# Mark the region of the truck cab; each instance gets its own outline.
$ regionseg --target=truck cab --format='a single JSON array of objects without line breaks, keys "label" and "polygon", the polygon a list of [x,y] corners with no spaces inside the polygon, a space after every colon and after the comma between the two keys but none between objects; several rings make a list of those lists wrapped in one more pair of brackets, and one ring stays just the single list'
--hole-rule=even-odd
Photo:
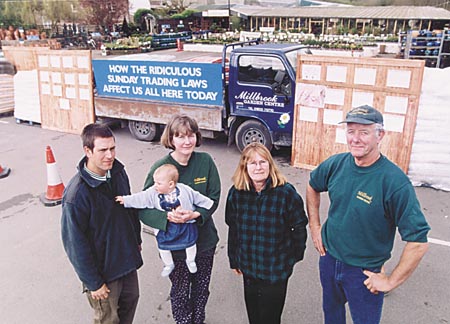
[{"label": "truck cab", "polygon": [[287,44],[259,44],[259,45],[236,47],[231,52],[229,60],[229,81],[227,91],[229,108],[228,129],[229,142],[234,141],[240,151],[248,144],[252,142],[260,142],[269,148],[292,145],[292,138],[295,96],[295,86],[297,55],[302,54],[312,54],[306,46]]}]

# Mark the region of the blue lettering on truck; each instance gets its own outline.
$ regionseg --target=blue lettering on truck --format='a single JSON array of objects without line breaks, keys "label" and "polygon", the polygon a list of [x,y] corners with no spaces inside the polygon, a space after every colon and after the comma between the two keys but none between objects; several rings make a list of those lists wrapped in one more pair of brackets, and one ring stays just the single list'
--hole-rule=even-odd
[{"label": "blue lettering on truck", "polygon": [[198,105],[223,105],[221,74],[221,64],[214,64],[182,62],[130,61],[108,60],[93,60],[93,65],[96,87],[99,96],[151,100]]}]

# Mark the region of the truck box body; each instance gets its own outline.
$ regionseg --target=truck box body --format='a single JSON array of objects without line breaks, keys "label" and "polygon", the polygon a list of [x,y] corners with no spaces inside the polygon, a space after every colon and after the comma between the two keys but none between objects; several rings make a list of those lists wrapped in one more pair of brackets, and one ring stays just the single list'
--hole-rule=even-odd
[{"label": "truck box body", "polygon": [[[223,106],[222,79],[221,64],[202,63],[201,56],[151,55],[133,55],[111,59],[93,60],[93,65],[97,95],[95,99],[95,106],[96,116],[103,117],[164,124],[175,114],[187,114],[196,119],[202,129],[214,131],[222,131]],[[212,59],[210,55],[205,55],[205,62]],[[186,62],[178,62],[174,59],[184,59]],[[220,59],[220,54],[213,59]]]}]

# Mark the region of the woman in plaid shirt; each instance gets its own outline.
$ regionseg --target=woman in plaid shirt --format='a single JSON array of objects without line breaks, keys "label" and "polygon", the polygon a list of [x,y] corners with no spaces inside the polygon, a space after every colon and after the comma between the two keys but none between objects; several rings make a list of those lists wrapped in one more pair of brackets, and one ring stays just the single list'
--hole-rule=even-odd
[{"label": "woman in plaid shirt", "polygon": [[296,190],[279,171],[266,147],[259,143],[251,143],[243,150],[239,163],[233,177],[233,184],[228,193],[225,215],[225,221],[229,227],[228,240],[228,254],[231,268],[236,274],[243,275],[245,303],[250,324],[279,324],[285,301],[287,290],[288,280],[293,270],[295,263],[303,259],[307,235],[306,226],[308,222],[304,209],[303,200]]}]

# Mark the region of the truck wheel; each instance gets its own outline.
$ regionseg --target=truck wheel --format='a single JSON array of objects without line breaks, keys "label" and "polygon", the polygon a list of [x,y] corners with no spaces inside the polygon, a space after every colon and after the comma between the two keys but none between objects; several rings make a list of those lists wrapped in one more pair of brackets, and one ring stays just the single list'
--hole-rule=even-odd
[{"label": "truck wheel", "polygon": [[257,121],[253,120],[249,120],[242,123],[238,128],[236,132],[235,141],[238,148],[241,153],[245,146],[251,143],[256,142],[260,143],[266,146],[270,150],[272,149],[273,145],[270,134],[266,127],[261,123]]},{"label": "truck wheel", "polygon": [[154,140],[157,134],[159,129],[157,125],[149,122],[135,121],[130,120],[128,123],[128,126],[131,133],[135,138],[141,141],[150,141]]}]

